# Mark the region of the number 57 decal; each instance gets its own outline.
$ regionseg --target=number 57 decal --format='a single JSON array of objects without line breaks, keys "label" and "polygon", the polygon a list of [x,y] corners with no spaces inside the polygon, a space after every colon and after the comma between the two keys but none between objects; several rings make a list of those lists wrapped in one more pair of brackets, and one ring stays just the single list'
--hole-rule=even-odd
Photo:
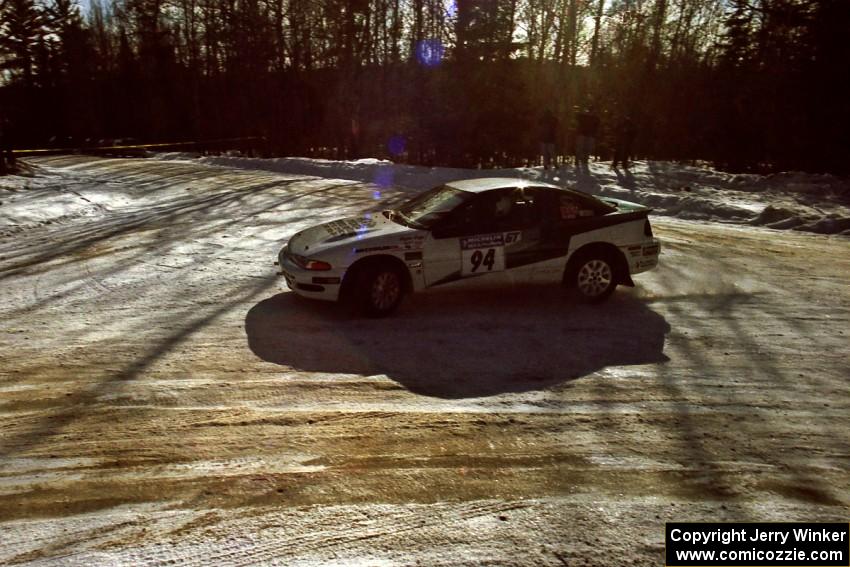
[{"label": "number 57 decal", "polygon": [[490,272],[503,271],[505,266],[504,241],[502,233],[461,238],[462,266],[461,274],[466,277]]}]

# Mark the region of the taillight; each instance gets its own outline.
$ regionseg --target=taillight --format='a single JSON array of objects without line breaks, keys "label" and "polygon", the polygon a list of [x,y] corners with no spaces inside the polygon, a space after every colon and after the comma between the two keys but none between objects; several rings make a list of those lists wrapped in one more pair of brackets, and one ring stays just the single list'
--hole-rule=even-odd
[{"label": "taillight", "polygon": [[652,237],[653,235],[652,229],[649,221],[647,219],[645,222],[644,228],[644,232],[645,236]]}]

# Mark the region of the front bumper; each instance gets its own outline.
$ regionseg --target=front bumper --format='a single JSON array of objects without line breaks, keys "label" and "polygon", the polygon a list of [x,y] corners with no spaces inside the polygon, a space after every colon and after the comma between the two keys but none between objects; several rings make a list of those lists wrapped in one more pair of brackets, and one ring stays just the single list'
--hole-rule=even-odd
[{"label": "front bumper", "polygon": [[309,270],[304,269],[294,263],[288,252],[288,244],[279,251],[277,263],[279,267],[278,275],[283,276],[288,287],[294,292],[302,296],[320,300],[333,301],[338,300],[343,273],[336,270],[321,271]]}]

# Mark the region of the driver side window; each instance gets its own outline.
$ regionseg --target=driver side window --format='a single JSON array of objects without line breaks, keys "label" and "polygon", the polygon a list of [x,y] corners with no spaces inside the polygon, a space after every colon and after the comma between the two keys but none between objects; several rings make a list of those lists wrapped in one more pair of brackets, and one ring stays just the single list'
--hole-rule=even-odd
[{"label": "driver side window", "polygon": [[538,225],[541,218],[541,200],[538,191],[532,188],[519,188],[511,191],[509,196],[509,201],[507,205],[507,211],[503,210],[501,215],[497,217],[498,230],[503,231],[511,231],[528,229]]},{"label": "driver side window", "polygon": [[473,235],[497,231],[497,207],[501,198],[508,195],[507,191],[500,190],[483,193],[456,208],[452,212],[439,227],[435,228],[434,233],[435,237],[440,238]]},{"label": "driver side window", "polygon": [[463,236],[528,229],[539,224],[541,217],[542,201],[540,193],[532,189],[513,188],[486,192],[455,209],[442,225],[434,231],[435,237]]}]

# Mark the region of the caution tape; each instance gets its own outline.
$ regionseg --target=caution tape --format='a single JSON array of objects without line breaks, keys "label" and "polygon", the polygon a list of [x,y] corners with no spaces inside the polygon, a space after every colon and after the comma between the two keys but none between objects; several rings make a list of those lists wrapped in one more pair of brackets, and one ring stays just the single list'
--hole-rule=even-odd
[{"label": "caution tape", "polygon": [[264,140],[264,137],[242,137],[238,138],[234,138],[200,141],[127,145],[95,146],[63,148],[12,149],[12,154],[19,154],[62,153],[85,152],[89,152],[105,150],[140,149],[160,148],[165,147],[198,146],[256,140]]}]

